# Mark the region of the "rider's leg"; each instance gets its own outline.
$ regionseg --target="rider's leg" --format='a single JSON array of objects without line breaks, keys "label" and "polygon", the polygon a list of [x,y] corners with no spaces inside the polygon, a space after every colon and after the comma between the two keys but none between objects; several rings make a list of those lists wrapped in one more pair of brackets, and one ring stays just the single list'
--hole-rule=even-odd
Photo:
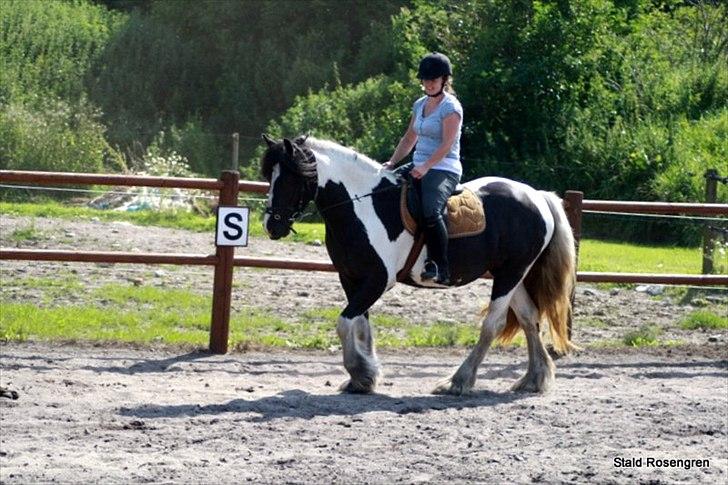
[{"label": "rider's leg", "polygon": [[448,171],[432,169],[421,180],[423,218],[425,235],[428,252],[428,261],[425,265],[425,270],[421,276],[423,280],[433,279],[439,284],[449,284],[448,239],[446,222],[443,216],[448,198],[456,188],[459,178],[457,174]]},{"label": "rider's leg", "polygon": [[448,248],[448,237],[446,223],[439,214],[435,216],[426,217],[424,231],[428,257],[421,278],[424,280],[434,280],[439,284],[449,284],[449,264],[447,252]]}]

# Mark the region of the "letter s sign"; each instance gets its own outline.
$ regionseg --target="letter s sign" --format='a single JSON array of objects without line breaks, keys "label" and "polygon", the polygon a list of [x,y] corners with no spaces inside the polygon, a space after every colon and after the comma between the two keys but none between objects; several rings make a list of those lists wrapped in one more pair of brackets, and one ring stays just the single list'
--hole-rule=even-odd
[{"label": "letter s sign", "polygon": [[218,207],[216,228],[217,226],[216,239],[216,246],[247,246],[248,242],[249,214],[249,207]]}]

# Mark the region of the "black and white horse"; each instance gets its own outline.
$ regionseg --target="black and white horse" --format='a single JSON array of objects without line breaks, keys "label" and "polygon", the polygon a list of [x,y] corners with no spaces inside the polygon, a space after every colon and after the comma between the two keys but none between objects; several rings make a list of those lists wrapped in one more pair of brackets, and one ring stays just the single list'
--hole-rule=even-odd
[{"label": "black and white horse", "polygon": [[[262,173],[270,183],[264,225],[271,239],[279,239],[289,234],[298,215],[312,199],[325,222],[327,251],[337,271],[348,301],[338,320],[336,329],[342,343],[344,365],[351,378],[341,388],[349,392],[371,392],[376,386],[380,371],[368,315],[369,308],[397,282],[397,274],[404,266],[415,238],[404,228],[399,209],[400,199],[397,176],[367,157],[330,141],[302,137],[277,141],[263,135],[268,147],[262,159]],[[522,328],[527,340],[529,363],[527,372],[514,386],[514,390],[545,391],[554,380],[554,364],[542,341],[539,326],[542,321],[549,322],[554,349],[564,354],[573,347],[568,337],[567,323],[571,310],[570,300],[575,282],[575,256],[573,236],[560,200],[555,194],[536,190],[525,184],[502,178],[486,177],[463,184],[481,198],[485,207],[486,230],[478,235],[451,240],[448,249],[453,286],[462,286],[479,278],[489,271],[493,277],[492,292],[478,343],[454,374],[435,388],[436,393],[464,394],[473,387],[478,367],[495,338],[507,340]],[[406,283],[423,287],[435,284],[422,282],[420,276],[426,256],[425,247],[411,270]]]}]

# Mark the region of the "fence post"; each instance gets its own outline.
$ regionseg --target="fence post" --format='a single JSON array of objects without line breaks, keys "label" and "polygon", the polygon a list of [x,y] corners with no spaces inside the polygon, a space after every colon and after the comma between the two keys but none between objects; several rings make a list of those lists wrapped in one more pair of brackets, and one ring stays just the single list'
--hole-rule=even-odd
[{"label": "fence post", "polygon": [[231,170],[235,171],[239,171],[239,133],[232,133],[232,151]]},{"label": "fence post", "polygon": [[[582,226],[582,210],[584,194],[580,191],[566,191],[564,201],[565,211],[574,236],[576,260],[575,263],[578,269],[579,250]],[[575,286],[571,295],[571,302],[572,312],[569,313],[567,325],[568,331],[568,338],[571,339],[572,333],[573,315],[573,311],[575,300]]]},{"label": "fence post", "polygon": [[[714,246],[713,233],[709,223],[705,223],[703,231],[703,251],[702,274],[712,274],[714,270],[713,261]],[[706,180],[705,191],[705,203],[716,203],[717,197],[717,182],[719,177],[716,169],[708,169],[704,175]]]},{"label": "fence post", "polygon": [[[214,273],[212,310],[209,349],[210,353],[223,354],[228,351],[228,342],[232,285],[234,267],[234,246],[218,246],[216,251],[217,261]],[[238,171],[223,171],[221,175],[223,186],[220,192],[218,206],[238,206],[239,175]]]}]

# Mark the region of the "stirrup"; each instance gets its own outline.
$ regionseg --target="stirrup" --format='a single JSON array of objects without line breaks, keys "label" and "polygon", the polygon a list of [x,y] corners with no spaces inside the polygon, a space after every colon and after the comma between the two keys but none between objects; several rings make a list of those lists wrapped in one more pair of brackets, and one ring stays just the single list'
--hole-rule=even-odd
[{"label": "stirrup", "polygon": [[450,278],[448,274],[444,272],[442,273],[438,273],[437,277],[434,280],[435,283],[445,286],[449,286],[450,284]]},{"label": "stirrup", "polygon": [[436,263],[431,260],[427,260],[424,265],[424,269],[420,276],[423,281],[433,280],[438,277],[438,268]]}]

